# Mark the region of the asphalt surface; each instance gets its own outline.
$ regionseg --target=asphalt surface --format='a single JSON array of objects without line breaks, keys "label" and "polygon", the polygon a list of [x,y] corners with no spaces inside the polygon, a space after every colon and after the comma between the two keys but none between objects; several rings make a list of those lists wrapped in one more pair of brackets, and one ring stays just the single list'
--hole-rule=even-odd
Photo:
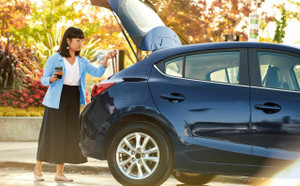
[{"label": "asphalt surface", "polygon": [[[88,162],[80,165],[66,164],[65,169],[65,174],[69,177],[74,179],[74,182],[70,183],[64,182],[55,182],[54,177],[56,164],[43,163],[43,174],[46,180],[42,182],[34,181],[33,175],[33,171],[36,159],[37,142],[0,142],[0,186],[12,185],[15,186],[22,185],[49,186],[55,185],[59,186],[78,185],[82,186],[89,185],[120,185],[113,177],[110,173],[108,167],[107,162],[94,159],[88,157]],[[205,185],[211,186],[228,185],[233,186],[244,185],[277,185],[268,183],[265,178],[258,178],[242,176],[217,176],[213,181]],[[174,186],[188,186],[181,183],[171,176],[163,185]],[[284,184],[284,186],[296,185],[298,186],[300,182],[297,184]],[[291,183],[284,179],[283,183]]]},{"label": "asphalt surface", "polygon": [[[56,173],[50,172],[45,172],[43,173],[45,180],[41,182],[33,180],[33,175],[32,171],[28,171],[19,169],[4,169],[0,169],[0,186],[21,186],[25,185],[32,186],[54,186],[52,185],[61,186],[84,186],[89,185],[94,186],[92,185],[114,186],[118,186],[120,185],[113,177],[110,173],[91,174],[73,173],[67,173],[66,175],[74,180],[74,182],[60,182],[54,181],[54,174]],[[210,186],[244,186],[248,184],[231,183],[219,182],[214,181],[205,185]],[[162,186],[192,186],[190,185],[182,184],[172,177],[170,177]]]}]

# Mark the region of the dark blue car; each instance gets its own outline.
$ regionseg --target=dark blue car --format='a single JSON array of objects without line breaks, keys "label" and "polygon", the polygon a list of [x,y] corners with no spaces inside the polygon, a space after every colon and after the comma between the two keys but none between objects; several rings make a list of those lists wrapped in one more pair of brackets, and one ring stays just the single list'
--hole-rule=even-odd
[{"label": "dark blue car", "polygon": [[[154,51],[147,58],[112,76],[94,87],[92,94],[92,102],[86,107],[81,116],[81,134],[80,147],[85,156],[108,161],[109,167],[116,180],[125,185],[157,185],[163,183],[171,174],[181,182],[189,184],[203,184],[209,182],[216,174],[233,175],[255,175],[259,172],[264,176],[269,176],[278,171],[300,157],[300,49],[292,47],[276,44],[241,42],[235,42],[196,44],[182,46],[175,32],[165,26],[160,22],[151,22],[160,19],[149,4],[145,4],[141,1],[125,0],[109,0],[110,7],[118,16],[132,39],[140,49]],[[151,14],[151,20],[139,22],[139,17],[129,17],[133,15],[139,15],[146,12]]]}]

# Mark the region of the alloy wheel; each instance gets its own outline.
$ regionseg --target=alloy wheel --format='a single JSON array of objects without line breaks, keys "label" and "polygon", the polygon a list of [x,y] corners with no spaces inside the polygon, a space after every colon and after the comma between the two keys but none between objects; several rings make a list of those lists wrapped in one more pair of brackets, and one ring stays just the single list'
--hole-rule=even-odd
[{"label": "alloy wheel", "polygon": [[118,167],[123,174],[129,178],[136,180],[144,179],[150,176],[157,168],[160,161],[160,152],[159,147],[155,141],[152,137],[145,133],[139,132],[133,132],[124,137],[120,142],[117,148],[116,153],[116,160]]}]

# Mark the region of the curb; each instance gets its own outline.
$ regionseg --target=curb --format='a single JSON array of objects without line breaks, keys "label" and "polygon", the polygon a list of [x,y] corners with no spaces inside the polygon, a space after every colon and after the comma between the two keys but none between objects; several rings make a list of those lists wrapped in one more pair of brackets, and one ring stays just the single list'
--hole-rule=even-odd
[{"label": "curb", "polygon": [[[75,173],[90,174],[109,173],[109,168],[107,167],[100,167],[88,166],[78,165],[66,164],[64,170],[64,172],[69,173]],[[20,169],[30,171],[34,171],[35,163],[14,162],[8,162],[10,161],[6,162],[0,162],[0,169]],[[43,163],[42,170],[46,172],[55,172],[56,170],[56,166],[55,164]]]}]

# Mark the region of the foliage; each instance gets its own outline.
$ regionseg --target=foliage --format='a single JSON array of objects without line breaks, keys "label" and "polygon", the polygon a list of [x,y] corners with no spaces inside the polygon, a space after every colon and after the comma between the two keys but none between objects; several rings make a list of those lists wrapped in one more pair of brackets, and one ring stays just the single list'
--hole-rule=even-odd
[{"label": "foliage", "polygon": [[5,112],[4,116],[9,117],[16,117],[16,113],[11,111],[6,113]]},{"label": "foliage", "polygon": [[17,117],[15,116],[22,117],[39,117],[43,116],[44,111],[44,107],[29,107],[26,109],[22,108],[24,109],[9,107],[0,107],[0,117],[4,116],[7,117]]},{"label": "foliage", "polygon": [[1,32],[0,35],[7,35],[5,34],[10,33],[14,30],[23,28],[24,27],[28,26],[27,21],[28,23],[28,19],[26,16],[30,14],[31,8],[31,4],[29,0],[14,0],[10,1],[4,0],[0,0],[0,7],[1,5],[0,14],[0,28]]},{"label": "foliage", "polygon": [[32,111],[29,112],[30,117],[41,117],[42,115],[40,112]]},{"label": "foliage", "polygon": [[10,85],[14,90],[21,90],[25,88],[24,80],[27,74],[30,78],[35,70],[40,68],[39,64],[39,60],[36,55],[34,50],[30,48],[20,47],[14,43],[7,37],[6,41],[0,39],[0,65],[1,69],[0,74],[0,88],[5,88]]},{"label": "foliage", "polygon": [[48,87],[43,86],[40,82],[39,80],[32,80],[31,78],[27,77],[26,78],[26,88],[21,91],[17,90],[18,91],[15,91],[11,89],[9,92],[0,94],[0,104],[6,107],[10,106],[18,108],[36,107],[42,106],[42,102],[43,98],[44,97]]},{"label": "foliage", "polygon": [[13,34],[17,41],[23,41],[28,44],[33,43],[40,42],[48,48],[53,48],[57,41],[51,39],[58,38],[58,33],[59,29],[55,28],[60,21],[65,19],[66,21],[70,20],[74,18],[72,13],[75,11],[73,7],[69,6],[65,6],[66,0],[42,0],[42,6],[40,7],[35,4],[32,7],[32,11],[30,19],[28,22],[28,26],[22,28],[17,30],[14,30]]},{"label": "foliage", "polygon": [[126,40],[119,37],[120,30],[113,19],[112,15],[106,17],[98,15],[103,12],[108,11],[97,7],[91,6],[89,0],[77,0],[68,5],[66,0],[42,0],[42,6],[32,5],[32,11],[31,16],[28,22],[28,26],[13,31],[13,34],[17,42],[24,42],[28,45],[33,45],[37,48],[41,58],[42,65],[44,65],[48,57],[55,53],[58,49],[64,32],[69,26],[76,26],[82,28],[85,34],[85,44],[82,49],[82,53],[89,59],[92,59],[96,49],[110,49],[114,48],[123,49],[127,47]]},{"label": "foliage", "polygon": [[285,30],[284,30],[287,25],[287,18],[286,20],[287,13],[285,8],[284,5],[280,5],[281,15],[281,19],[279,20],[275,19],[276,25],[277,25],[276,28],[275,35],[273,41],[278,43],[282,43],[283,41],[284,36],[285,38]]},{"label": "foliage", "polygon": [[86,104],[89,104],[91,101],[89,97],[89,95],[87,91],[86,92]]},{"label": "foliage", "polygon": [[[15,39],[15,41],[21,43],[23,42],[27,45],[35,47],[39,53],[41,60],[41,64],[44,65],[48,57],[55,53],[59,47],[63,32],[70,26],[77,26],[83,29],[85,34],[85,42],[87,46],[94,45],[91,47],[83,47],[83,51],[88,59],[94,55],[92,51],[97,48],[102,49],[114,49],[116,48],[125,50],[126,59],[131,59],[132,63],[136,63],[136,59],[132,58],[132,54],[126,41],[120,34],[120,29],[116,23],[112,15],[106,16],[100,15],[104,13],[110,13],[106,10],[98,7],[91,6],[89,0],[77,0],[68,5],[66,0],[42,0],[42,6],[38,6],[37,4],[28,4],[29,8],[30,19],[26,20],[27,25],[21,24],[17,27],[13,27],[10,31]],[[18,0],[22,2],[30,0]],[[14,21],[13,19],[9,21]]]},{"label": "foliage", "polygon": [[[243,22],[245,17],[248,17],[251,11],[250,9],[251,1],[243,0],[226,0],[222,1],[218,0],[214,0],[210,3],[203,0],[158,0],[153,0],[153,2],[158,11],[158,13],[166,25],[181,35],[190,43],[214,42],[219,41],[224,41],[223,34],[241,34],[241,40],[246,41],[248,40],[247,31],[247,23]],[[236,28],[240,26],[240,31]]]},{"label": "foliage", "polygon": [[296,7],[296,9],[295,7],[296,11],[287,11],[287,17],[290,19],[297,19],[295,20],[300,21],[300,4],[299,0],[298,1],[296,0],[288,0],[288,2]]},{"label": "foliage", "polygon": [[25,117],[30,117],[30,115],[27,111],[22,110],[14,112],[16,113],[16,116]]}]

